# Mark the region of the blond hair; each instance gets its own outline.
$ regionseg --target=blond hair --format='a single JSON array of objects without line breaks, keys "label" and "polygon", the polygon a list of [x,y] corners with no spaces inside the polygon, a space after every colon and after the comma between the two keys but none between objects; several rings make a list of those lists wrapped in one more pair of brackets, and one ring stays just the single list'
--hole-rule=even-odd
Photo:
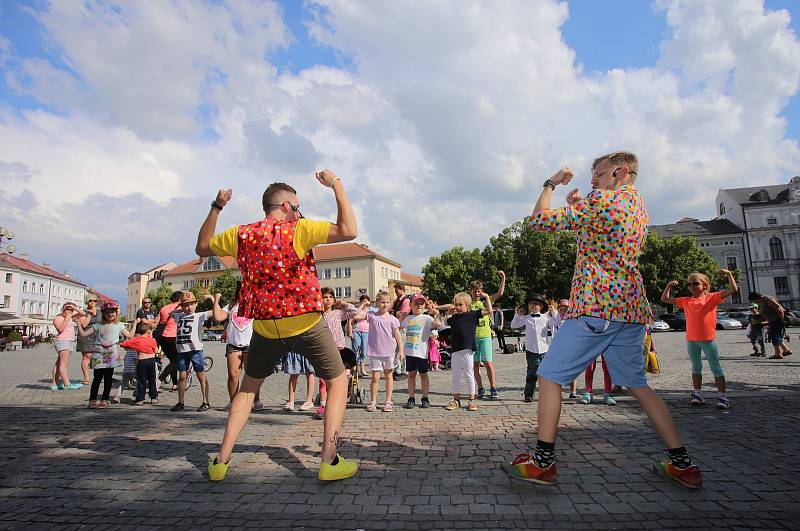
[{"label": "blond hair", "polygon": [[601,163],[607,161],[613,165],[620,166],[627,166],[629,174],[636,176],[638,173],[638,159],[634,154],[629,152],[619,151],[600,156],[593,161],[592,170],[593,170]]},{"label": "blond hair", "polygon": [[455,294],[453,298],[453,304],[459,304],[457,303],[462,302],[469,307],[472,303],[472,298],[470,294],[465,292],[460,292]]},{"label": "blond hair", "polygon": [[705,274],[698,272],[693,272],[688,275],[687,280],[694,278],[699,280],[705,284],[705,288],[703,290],[704,293],[708,293],[711,287],[711,283],[709,279]]},{"label": "blond hair", "polygon": [[382,290],[377,293],[375,297],[375,301],[378,302],[379,299],[384,298],[390,301],[392,299],[391,298],[388,292]]},{"label": "blond hair", "polygon": [[482,281],[478,280],[474,280],[470,282],[470,290],[477,290],[482,291],[483,289],[483,285]]}]

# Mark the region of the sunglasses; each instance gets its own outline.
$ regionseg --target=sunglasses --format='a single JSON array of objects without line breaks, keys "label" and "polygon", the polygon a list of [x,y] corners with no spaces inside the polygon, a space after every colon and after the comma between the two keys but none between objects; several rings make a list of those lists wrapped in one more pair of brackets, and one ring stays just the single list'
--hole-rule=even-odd
[{"label": "sunglasses", "polygon": [[692,286],[702,286],[703,283],[698,281],[691,281],[693,282],[688,282],[687,285]]},{"label": "sunglasses", "polygon": [[300,209],[299,205],[297,206],[293,205],[292,203],[288,201],[284,201],[283,203],[277,204],[269,204],[266,206],[271,207],[280,207],[288,203],[288,205],[291,211],[297,213],[299,218],[303,219],[304,217],[300,211]]},{"label": "sunglasses", "polygon": [[143,304],[151,304],[151,301],[143,301]]}]

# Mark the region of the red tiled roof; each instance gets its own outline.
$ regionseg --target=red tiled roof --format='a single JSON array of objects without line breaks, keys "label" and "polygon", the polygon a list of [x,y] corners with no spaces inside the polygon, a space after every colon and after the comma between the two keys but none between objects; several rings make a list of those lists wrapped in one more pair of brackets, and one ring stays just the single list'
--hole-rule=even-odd
[{"label": "red tiled roof", "polygon": [[342,243],[316,246],[313,250],[314,257],[316,261],[336,260],[343,259],[365,257],[373,256],[398,267],[402,266],[395,261],[387,258],[372,250],[366,245],[358,243],[347,242]]},{"label": "red tiled roof", "polygon": [[85,287],[85,284],[62,273],[60,273],[46,266],[37,264],[29,260],[24,259],[7,254],[3,254],[0,259],[6,263],[25,271],[55,278],[59,280],[68,282]]},{"label": "red tiled roof", "polygon": [[95,289],[89,289],[89,291],[95,295],[98,299],[98,303],[101,305],[104,303],[109,301],[117,303],[119,306],[119,302],[117,300],[110,297],[102,293]]},{"label": "red tiled roof", "polygon": [[[164,277],[174,276],[184,274],[195,272],[195,271],[203,262],[204,258],[198,258],[182,264],[181,264],[162,275]],[[224,268],[229,269],[239,269],[236,259],[231,257],[214,257],[221,262]]]},{"label": "red tiled roof", "polygon": [[406,273],[401,272],[401,281],[417,286],[422,286],[423,280],[422,276]]}]

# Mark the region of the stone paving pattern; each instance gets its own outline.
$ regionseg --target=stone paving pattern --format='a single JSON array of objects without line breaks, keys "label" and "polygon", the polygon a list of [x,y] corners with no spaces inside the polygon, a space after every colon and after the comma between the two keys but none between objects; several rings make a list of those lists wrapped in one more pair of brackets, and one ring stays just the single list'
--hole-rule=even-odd
[{"label": "stone paving pattern", "polygon": [[[200,401],[197,386],[189,390],[185,413],[169,413],[176,394],[163,391],[159,406],[131,407],[128,399],[108,410],[86,410],[88,390],[51,392],[47,375],[56,353],[49,346],[18,352],[0,353],[0,529],[276,527],[343,529],[557,529],[799,529],[800,517],[797,392],[800,388],[800,359],[776,361],[749,357],[750,347],[742,331],[724,331],[717,338],[729,381],[732,410],[688,407],[689,366],[681,332],[655,335],[664,373],[651,377],[651,383],[666,400],[692,456],[705,472],[705,488],[689,492],[651,472],[651,464],[664,455],[661,443],[631,396],[621,396],[616,407],[565,402],[557,447],[559,482],[554,487],[537,486],[508,479],[499,463],[535,445],[536,403],[523,404],[524,354],[496,355],[501,399],[481,402],[478,413],[444,411],[450,385],[450,371],[432,374],[431,410],[404,410],[406,381],[397,382],[394,413],[368,413],[362,405],[349,407],[339,452],[361,463],[361,473],[346,481],[323,484],[316,479],[322,423],[306,413],[282,413],[287,377],[281,373],[267,379],[262,394],[268,408],[254,414],[238,445],[226,481],[213,485],[204,477],[208,456],[217,451],[226,418],[225,366],[222,345],[207,342],[207,352],[217,361],[210,376],[214,409],[203,414],[193,411]],[[706,367],[706,398],[713,398],[712,378]],[[79,359],[73,354],[70,375],[79,376]],[[602,390],[602,370],[595,372],[595,390]],[[799,329],[790,329],[796,347]],[[298,396],[305,396],[301,380]]]}]

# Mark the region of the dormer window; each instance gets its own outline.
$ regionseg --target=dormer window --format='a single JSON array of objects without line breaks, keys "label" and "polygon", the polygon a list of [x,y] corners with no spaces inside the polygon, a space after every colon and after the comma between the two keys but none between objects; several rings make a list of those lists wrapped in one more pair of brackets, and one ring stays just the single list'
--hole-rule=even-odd
[{"label": "dormer window", "polygon": [[755,193],[750,196],[749,199],[750,201],[759,202],[764,202],[769,201],[770,198],[768,192],[763,189]]},{"label": "dormer window", "polygon": [[209,257],[203,264],[202,271],[213,271],[221,269],[221,265],[217,259],[213,257]]},{"label": "dormer window", "polygon": [[721,215],[725,214],[726,210],[724,203],[720,203],[719,208],[719,214]]},{"label": "dormer window", "polygon": [[770,225],[777,225],[777,219],[773,216],[771,216],[767,218],[767,224]]}]

